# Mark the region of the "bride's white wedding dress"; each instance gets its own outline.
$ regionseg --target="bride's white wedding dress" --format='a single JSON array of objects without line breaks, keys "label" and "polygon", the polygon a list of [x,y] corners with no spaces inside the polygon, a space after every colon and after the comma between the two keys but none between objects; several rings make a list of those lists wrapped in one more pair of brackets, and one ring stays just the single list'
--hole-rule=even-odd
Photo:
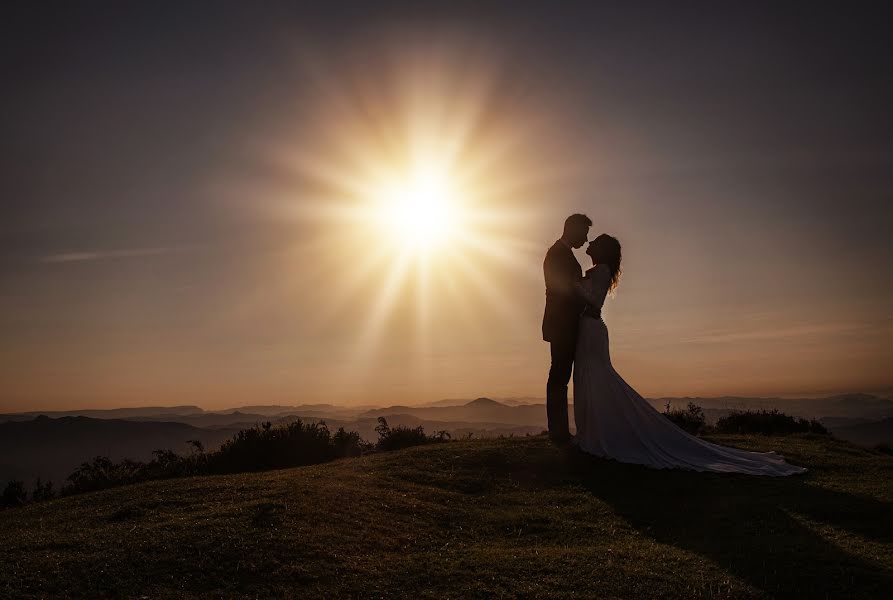
[{"label": "bride's white wedding dress", "polygon": [[[614,369],[610,361],[608,331],[602,319],[584,315],[580,319],[579,334],[573,373],[574,391],[574,412],[577,444],[581,450],[594,455],[657,468],[677,468],[689,470],[776,476],[804,473],[807,469],[787,464],[782,457],[773,453],[755,453],[712,444],[687,433],[672,423],[626,383]],[[592,307],[602,308],[610,282],[610,271],[607,265],[598,265],[588,271],[578,290]]]}]

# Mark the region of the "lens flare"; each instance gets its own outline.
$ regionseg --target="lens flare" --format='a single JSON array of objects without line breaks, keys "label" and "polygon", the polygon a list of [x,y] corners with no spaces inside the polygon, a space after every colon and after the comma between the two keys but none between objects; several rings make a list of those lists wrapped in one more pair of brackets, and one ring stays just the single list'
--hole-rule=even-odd
[{"label": "lens flare", "polygon": [[415,48],[411,54],[401,48],[384,58],[361,57],[356,64],[320,65],[313,80],[315,95],[302,105],[307,117],[290,140],[284,136],[272,159],[292,176],[272,205],[279,221],[291,220],[296,231],[294,258],[303,261],[300,280],[283,278],[282,286],[291,281],[305,303],[311,297],[317,307],[311,324],[321,336],[333,322],[354,332],[353,374],[381,352],[402,353],[431,367],[440,347],[460,341],[465,348],[492,340],[494,327],[503,327],[508,335],[517,335],[518,323],[531,319],[501,290],[512,289],[523,279],[534,290],[541,288],[541,241],[529,234],[536,229],[545,206],[537,200],[553,196],[558,169],[544,167],[543,154],[555,158],[547,164],[566,165],[550,148],[552,127],[540,125],[496,69],[485,66],[475,51],[476,69],[469,69],[469,58],[438,50],[426,54]]}]

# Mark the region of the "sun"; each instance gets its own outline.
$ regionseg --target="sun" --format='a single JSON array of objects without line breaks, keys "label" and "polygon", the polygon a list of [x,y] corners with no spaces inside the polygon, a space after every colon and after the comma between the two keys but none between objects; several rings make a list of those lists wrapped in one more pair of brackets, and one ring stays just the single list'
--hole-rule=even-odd
[{"label": "sun", "polygon": [[467,57],[437,48],[408,52],[401,49],[379,64],[363,56],[356,67],[340,64],[312,70],[313,85],[299,129],[274,148],[272,157],[291,177],[271,201],[276,215],[294,224],[295,256],[300,256],[300,293],[317,307],[312,327],[341,326],[340,320],[357,318],[351,354],[359,365],[372,365],[378,352],[412,344],[411,361],[429,368],[437,358],[436,340],[450,339],[460,330],[480,341],[497,321],[512,327],[527,317],[521,306],[504,295],[509,285],[519,281],[541,286],[536,232],[543,207],[564,167],[551,167],[559,158],[542,155],[555,146],[550,135],[516,97],[502,97],[500,64],[488,64],[469,69]]},{"label": "sun", "polygon": [[394,243],[412,250],[430,251],[446,243],[457,234],[461,219],[461,195],[454,180],[444,165],[430,159],[421,162],[401,175],[389,177],[380,187],[375,196],[375,216],[384,233]]}]

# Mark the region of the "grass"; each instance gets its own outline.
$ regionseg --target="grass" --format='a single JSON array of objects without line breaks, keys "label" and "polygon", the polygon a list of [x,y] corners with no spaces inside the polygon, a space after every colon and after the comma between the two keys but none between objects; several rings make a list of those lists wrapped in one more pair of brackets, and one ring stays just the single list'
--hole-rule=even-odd
[{"label": "grass", "polygon": [[542,437],[451,442],[280,471],[159,481],[65,498],[0,513],[0,595],[14,597],[341,597],[464,598],[468,597],[621,598],[882,598],[893,588],[893,484],[893,457],[821,436],[804,435],[781,438],[714,436],[714,441],[749,449],[774,450],[811,469],[806,476],[777,479],[653,470],[596,459],[555,448]]}]

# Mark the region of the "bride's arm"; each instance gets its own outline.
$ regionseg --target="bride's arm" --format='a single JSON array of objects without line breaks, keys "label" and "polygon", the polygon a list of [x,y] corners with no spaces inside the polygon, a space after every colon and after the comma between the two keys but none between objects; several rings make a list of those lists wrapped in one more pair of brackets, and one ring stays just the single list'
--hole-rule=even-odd
[{"label": "bride's arm", "polygon": [[575,294],[589,305],[596,309],[601,309],[601,304],[598,299],[596,294],[591,291],[589,287],[584,284],[584,280],[574,283],[574,290]]},{"label": "bride's arm", "polygon": [[576,295],[585,301],[588,305],[597,310],[600,311],[603,305],[609,283],[610,275],[606,268],[598,267],[590,275],[591,281],[591,285],[586,285],[585,280],[574,283],[574,291]]}]

